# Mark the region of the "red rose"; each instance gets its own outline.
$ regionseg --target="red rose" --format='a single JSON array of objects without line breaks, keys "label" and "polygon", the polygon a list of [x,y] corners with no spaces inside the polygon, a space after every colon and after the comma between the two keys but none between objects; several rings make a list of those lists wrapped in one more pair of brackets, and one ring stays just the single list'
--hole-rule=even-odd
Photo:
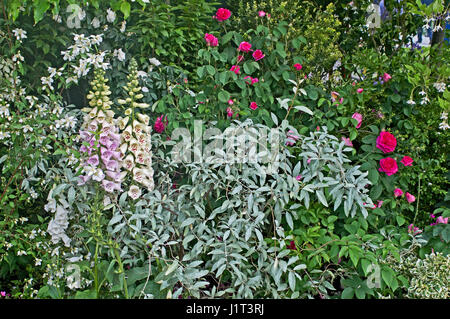
[{"label": "red rose", "polygon": [[384,131],[383,130],[377,138],[376,143],[376,147],[383,151],[383,153],[387,153],[392,152],[394,151],[397,144],[397,141],[395,137],[391,133]]},{"label": "red rose", "polygon": [[380,172],[384,172],[389,176],[395,174],[398,170],[397,162],[393,158],[387,157],[388,158],[381,159],[380,162],[380,166],[379,170]]},{"label": "red rose", "polygon": [[214,35],[206,33],[204,38],[208,46],[212,46],[213,47],[218,46],[218,40]]},{"label": "red rose", "polygon": [[298,63],[296,64],[294,64],[294,68],[296,68],[299,72],[302,68],[302,65]]},{"label": "red rose", "polygon": [[263,56],[265,56],[261,50],[255,50],[253,54],[254,55],[252,55],[256,62],[257,61],[261,59],[265,57]]},{"label": "red rose", "polygon": [[216,13],[216,16],[215,16],[218,21],[223,21],[228,19],[231,15],[231,14],[230,10],[222,8],[219,8]]},{"label": "red rose", "polygon": [[401,159],[401,163],[405,166],[412,166],[413,160],[412,158],[408,156],[404,156],[402,160]]},{"label": "red rose", "polygon": [[251,51],[251,47],[252,45],[250,43],[246,42],[241,42],[239,46],[238,50],[243,52],[247,52]]},{"label": "red rose", "polygon": [[257,103],[256,102],[252,102],[250,103],[250,107],[252,110],[256,110],[258,107]]}]

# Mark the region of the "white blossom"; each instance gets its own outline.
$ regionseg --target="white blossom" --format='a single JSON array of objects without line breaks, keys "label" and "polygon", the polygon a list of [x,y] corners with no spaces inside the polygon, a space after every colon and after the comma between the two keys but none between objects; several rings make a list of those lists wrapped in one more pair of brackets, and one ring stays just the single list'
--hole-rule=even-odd
[{"label": "white blossom", "polygon": [[109,8],[108,7],[107,14],[107,20],[109,23],[113,23],[115,21],[116,17],[116,15],[114,11]]},{"label": "white blossom", "polygon": [[161,62],[155,58],[150,58],[149,60],[151,64],[155,65],[156,66],[162,65],[161,64]]},{"label": "white blossom", "polygon": [[100,24],[100,20],[96,17],[91,21],[91,25],[95,28],[99,28]]},{"label": "white blossom", "polygon": [[121,48],[117,49],[115,49],[113,53],[113,56],[117,57],[119,61],[124,61],[126,57],[125,53],[123,52]]},{"label": "white blossom", "polygon": [[14,35],[18,41],[22,41],[20,40],[25,39],[27,38],[26,34],[28,33],[22,29],[18,28],[11,31],[15,34]]},{"label": "white blossom", "polygon": [[121,25],[120,31],[121,33],[125,32],[126,28],[126,21],[124,20]]}]

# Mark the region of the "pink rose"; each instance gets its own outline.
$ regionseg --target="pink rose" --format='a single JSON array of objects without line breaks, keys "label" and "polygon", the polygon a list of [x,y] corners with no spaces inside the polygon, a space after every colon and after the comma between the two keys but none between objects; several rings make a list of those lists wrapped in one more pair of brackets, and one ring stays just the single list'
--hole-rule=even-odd
[{"label": "pink rose", "polygon": [[383,151],[383,153],[387,153],[392,152],[394,151],[397,144],[397,141],[395,137],[391,133],[384,131],[383,130],[377,138],[376,143],[376,147]]},{"label": "pink rose", "polygon": [[403,195],[403,191],[401,189],[397,188],[394,190],[394,196],[397,197],[398,197]]},{"label": "pink rose", "polygon": [[250,107],[252,110],[256,110],[258,107],[257,103],[256,102],[252,102],[250,103]]},{"label": "pink rose", "polygon": [[158,117],[154,124],[154,130],[158,133],[162,133],[165,129],[165,128],[168,124],[167,116],[166,115],[164,123],[163,121],[163,115],[160,115],[162,116]]},{"label": "pink rose", "polygon": [[234,112],[232,110],[229,106],[226,110],[227,114],[227,116],[231,118],[232,117]]},{"label": "pink rose", "polygon": [[250,43],[246,42],[241,42],[239,46],[238,50],[243,52],[247,52],[251,51],[251,47],[252,45]]},{"label": "pink rose", "polygon": [[243,61],[244,57],[242,55],[238,55],[237,59],[237,63],[241,63],[239,62]]},{"label": "pink rose", "polygon": [[353,145],[350,139],[351,138],[342,137],[342,139],[344,142],[346,146],[353,147]]},{"label": "pink rose", "polygon": [[229,105],[233,105],[234,103],[232,99],[229,99],[228,102]]},{"label": "pink rose", "polygon": [[384,73],[383,78],[384,82],[385,82],[389,81],[392,77],[387,73]]},{"label": "pink rose", "polygon": [[357,90],[357,94],[358,92],[359,94],[363,92],[363,88],[358,88]]},{"label": "pink rose", "polygon": [[418,234],[422,232],[418,227],[414,227],[413,223],[412,225],[411,223],[408,227],[408,231],[409,233],[413,233],[413,235],[414,235]]},{"label": "pink rose", "polygon": [[412,158],[408,156],[404,156],[402,160],[401,159],[401,163],[405,166],[412,166],[413,160]]},{"label": "pink rose", "polygon": [[255,50],[253,54],[252,55],[256,62],[257,61],[258,61],[265,57],[265,56],[261,50]]},{"label": "pink rose", "polygon": [[298,63],[296,64],[294,64],[294,68],[298,70],[299,72],[302,68],[302,65]]},{"label": "pink rose", "polygon": [[214,35],[206,33],[204,38],[208,46],[212,46],[213,47],[218,46],[218,40]]},{"label": "pink rose", "polygon": [[259,80],[258,78],[252,78],[251,81],[252,86],[255,82],[256,83],[260,81]]},{"label": "pink rose", "polygon": [[299,181],[302,179],[302,175],[298,175],[297,177],[296,175],[296,180]]},{"label": "pink rose", "polygon": [[396,173],[398,170],[397,162],[393,158],[387,157],[388,158],[381,159],[380,162],[380,166],[379,170],[380,172],[384,172],[389,176],[390,176]]},{"label": "pink rose", "polygon": [[230,71],[234,72],[235,74],[239,74],[240,72],[240,67],[237,65],[233,65],[230,69]]},{"label": "pink rose", "polygon": [[436,224],[442,223],[444,224],[448,224],[448,217],[444,218],[441,216],[439,216],[436,220]]},{"label": "pink rose", "polygon": [[215,18],[219,21],[224,21],[228,19],[231,15],[231,11],[227,9],[223,8],[219,8],[216,13]]},{"label": "pink rose", "polygon": [[357,120],[358,122],[357,126],[356,127],[357,129],[361,127],[359,126],[361,126],[363,117],[362,114],[358,113],[355,112],[352,116],[352,118]]},{"label": "pink rose", "polygon": [[408,202],[411,203],[415,201],[415,196],[414,196],[409,193],[407,191],[405,195]]},{"label": "pink rose", "polygon": [[263,17],[267,14],[263,11],[259,11],[258,13],[259,17]]}]

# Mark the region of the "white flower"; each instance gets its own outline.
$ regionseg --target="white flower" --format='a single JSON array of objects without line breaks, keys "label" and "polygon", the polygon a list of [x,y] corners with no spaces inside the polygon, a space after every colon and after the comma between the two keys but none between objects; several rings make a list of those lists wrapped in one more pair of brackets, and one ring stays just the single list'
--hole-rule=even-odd
[{"label": "white flower", "polygon": [[9,136],[11,135],[7,132],[5,133],[0,131],[0,140],[7,138],[11,137]]},{"label": "white flower", "polygon": [[440,119],[444,119],[444,120],[448,119],[448,113],[447,112],[443,112],[441,115]]},{"label": "white flower", "polygon": [[125,32],[126,26],[126,21],[124,20],[121,25],[120,31],[121,33]]},{"label": "white flower", "polygon": [[24,125],[23,128],[23,132],[26,133],[29,131],[31,131],[29,132],[33,131],[33,128],[32,127],[28,125]]},{"label": "white flower", "polygon": [[407,101],[407,104],[411,105],[415,105],[416,104],[415,101],[410,99],[410,100]]},{"label": "white flower", "polygon": [[43,84],[42,89],[45,90],[46,86],[51,90],[55,89],[54,88],[52,85],[53,81],[53,79],[50,75],[49,77],[41,77],[41,83]]},{"label": "white flower", "polygon": [[439,128],[443,130],[446,130],[450,128],[450,127],[447,122],[443,121],[445,122],[440,123]]},{"label": "white flower", "polygon": [[441,93],[445,91],[446,87],[446,84],[442,82],[437,82],[432,85],[436,88],[437,91]]},{"label": "white flower", "polygon": [[41,265],[42,260],[38,258],[36,258],[35,261],[35,266],[37,266]]},{"label": "white flower", "polygon": [[96,17],[91,21],[91,25],[95,28],[99,28],[100,24],[100,20]]},{"label": "white flower", "polygon": [[32,187],[30,190],[30,196],[34,199],[36,199],[38,196],[37,192],[35,192],[35,191]]},{"label": "white flower", "polygon": [[102,43],[103,38],[102,40],[103,32],[102,34],[94,35],[91,36],[91,44],[93,45],[97,45],[101,43]]},{"label": "white flower", "polygon": [[123,52],[121,48],[117,49],[115,49],[113,53],[113,56],[117,57],[119,61],[124,61],[126,57],[125,53]]},{"label": "white flower", "polygon": [[30,239],[34,239],[35,238],[37,233],[36,230],[33,229],[30,233],[29,237]]},{"label": "white flower", "polygon": [[60,15],[53,15],[53,17],[52,17],[54,21],[58,22],[59,23],[63,22],[62,21],[62,19]]},{"label": "white flower", "polygon": [[17,256],[27,255],[27,253],[25,251],[21,250],[17,252]]},{"label": "white flower", "polygon": [[140,188],[134,185],[132,185],[129,190],[128,193],[128,194],[131,198],[135,200],[141,196],[141,192]]},{"label": "white flower", "polygon": [[146,72],[142,71],[138,71],[137,74],[138,77],[143,77],[144,78],[148,76],[148,74]]},{"label": "white flower", "polygon": [[422,90],[422,91],[418,93],[423,96],[424,95],[426,95],[426,92]]},{"label": "white flower", "polygon": [[116,17],[116,15],[114,11],[109,8],[108,7],[107,14],[107,20],[109,23],[113,23],[115,21]]},{"label": "white flower", "polygon": [[27,221],[28,221],[28,218],[24,217],[20,217],[19,220],[21,223],[22,224]]},{"label": "white flower", "polygon": [[161,64],[161,62],[155,58],[150,58],[149,60],[151,64],[155,65],[156,66],[162,65]]},{"label": "white flower", "polygon": [[24,57],[19,53],[21,52],[19,52],[13,56],[12,59],[13,62],[20,61],[24,61]]},{"label": "white flower", "polygon": [[142,87],[142,92],[146,93],[150,92],[149,91],[147,87]]},{"label": "white flower", "polygon": [[27,32],[22,29],[18,28],[12,31],[17,40],[21,41],[21,39],[25,39],[28,37],[26,36]]}]

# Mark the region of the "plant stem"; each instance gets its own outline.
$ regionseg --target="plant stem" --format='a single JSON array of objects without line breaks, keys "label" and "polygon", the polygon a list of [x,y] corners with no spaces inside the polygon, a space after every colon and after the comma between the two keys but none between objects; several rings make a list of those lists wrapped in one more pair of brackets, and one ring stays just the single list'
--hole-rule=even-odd
[{"label": "plant stem", "polygon": [[94,260],[94,280],[96,295],[97,300],[99,296],[99,291],[98,272],[98,255],[99,245],[97,240],[96,246]]},{"label": "plant stem", "polygon": [[127,285],[127,283],[123,267],[122,261],[120,255],[120,254],[117,248],[114,248],[114,253],[119,266],[119,277],[122,273],[124,275],[123,280],[124,292],[126,300],[127,299],[129,299]]},{"label": "plant stem", "polygon": [[420,185],[421,177],[419,174],[418,186],[418,190],[416,206],[416,212],[414,217],[413,224],[415,224],[416,219],[418,212],[419,207],[420,193]]}]

